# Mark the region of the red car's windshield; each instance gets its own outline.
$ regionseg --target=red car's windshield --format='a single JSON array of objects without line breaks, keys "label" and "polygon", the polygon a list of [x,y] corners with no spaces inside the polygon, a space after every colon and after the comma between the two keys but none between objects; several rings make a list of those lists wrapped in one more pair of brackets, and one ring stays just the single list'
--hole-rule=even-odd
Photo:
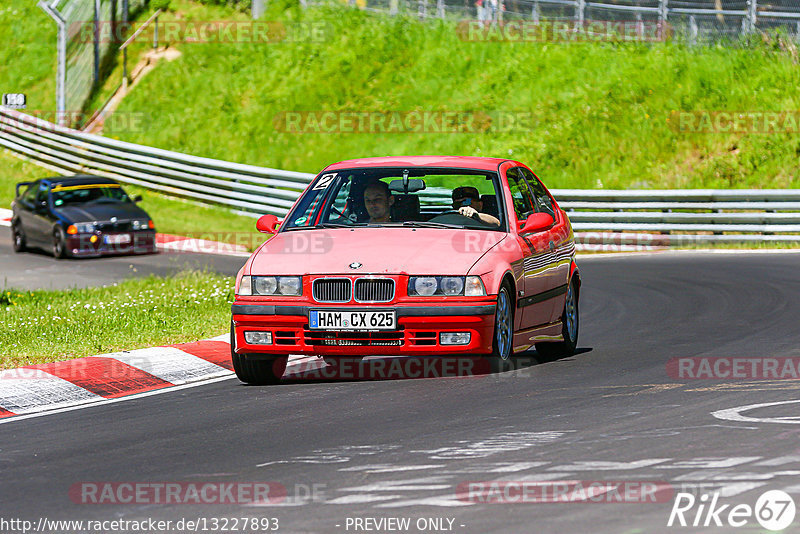
[{"label": "red car's windshield", "polygon": [[462,169],[423,168],[416,167],[411,169],[385,168],[353,169],[324,173],[315,180],[286,219],[284,229],[345,226],[387,226],[396,225],[495,230],[505,230],[501,198],[497,172]]}]

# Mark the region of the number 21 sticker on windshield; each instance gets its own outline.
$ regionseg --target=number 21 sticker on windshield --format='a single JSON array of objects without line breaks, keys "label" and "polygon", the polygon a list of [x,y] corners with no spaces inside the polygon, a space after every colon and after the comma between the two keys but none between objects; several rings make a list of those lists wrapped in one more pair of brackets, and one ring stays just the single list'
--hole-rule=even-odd
[{"label": "number 21 sticker on windshield", "polygon": [[336,173],[322,175],[317,183],[313,188],[313,190],[319,190],[326,189],[332,182],[337,175]]}]

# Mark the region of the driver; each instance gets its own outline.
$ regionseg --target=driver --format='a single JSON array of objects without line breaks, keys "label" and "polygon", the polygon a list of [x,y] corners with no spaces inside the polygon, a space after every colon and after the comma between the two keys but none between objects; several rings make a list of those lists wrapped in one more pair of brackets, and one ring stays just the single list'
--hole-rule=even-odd
[{"label": "driver", "polygon": [[483,204],[477,188],[469,186],[462,186],[454,189],[452,194],[453,206],[462,216],[468,217],[479,221],[487,225],[498,227],[500,226],[500,222],[496,217],[482,212]]},{"label": "driver", "polygon": [[390,208],[394,203],[394,197],[390,192],[388,184],[381,181],[377,181],[368,185],[364,191],[364,201],[367,212],[370,218],[369,223],[384,223],[391,222]]}]

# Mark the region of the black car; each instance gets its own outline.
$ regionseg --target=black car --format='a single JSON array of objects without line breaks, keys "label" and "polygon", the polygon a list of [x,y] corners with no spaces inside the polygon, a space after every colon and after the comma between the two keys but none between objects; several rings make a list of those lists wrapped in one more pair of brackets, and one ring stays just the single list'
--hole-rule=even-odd
[{"label": "black car", "polygon": [[32,182],[19,183],[16,187],[16,198],[12,204],[13,215],[11,223],[14,250],[19,253],[29,247],[36,247],[51,251],[56,258],[71,256],[98,256],[107,254],[152,253],[156,252],[154,223],[147,213],[137,205],[141,197],[130,198],[116,180],[94,176],[81,175],[45,178]]}]

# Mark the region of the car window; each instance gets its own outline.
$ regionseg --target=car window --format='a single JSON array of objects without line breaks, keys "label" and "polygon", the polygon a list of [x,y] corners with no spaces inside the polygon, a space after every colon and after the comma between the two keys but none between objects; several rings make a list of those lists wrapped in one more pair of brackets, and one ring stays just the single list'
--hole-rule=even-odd
[{"label": "car window", "polygon": [[49,184],[40,183],[37,193],[35,203],[40,204],[48,200],[48,194],[50,189]]},{"label": "car window", "polygon": [[29,204],[34,204],[36,199],[36,195],[38,190],[38,185],[39,184],[35,183],[30,185],[27,189],[22,195],[22,200]]},{"label": "car window", "polygon": [[398,225],[417,225],[437,227],[503,230],[505,223],[498,207],[499,178],[497,172],[454,168],[376,168],[347,169],[323,173],[312,182],[286,219],[283,228],[287,230],[313,227],[322,224],[373,226]]},{"label": "car window", "polygon": [[82,184],[78,185],[57,185],[52,189],[54,206],[58,207],[69,204],[76,204],[92,202],[112,203],[131,202],[130,198],[118,184]]},{"label": "car window", "polygon": [[515,167],[508,170],[507,175],[510,190],[513,200],[513,204],[514,210],[517,216],[518,222],[524,221],[529,215],[535,211],[534,206],[534,202],[532,194],[525,180],[520,172],[520,169]]},{"label": "car window", "polygon": [[355,210],[354,203],[350,197],[352,181],[348,178],[342,178],[337,186],[333,199],[324,217],[324,222],[343,223],[350,223],[358,220],[358,216]]},{"label": "car window", "polygon": [[524,168],[519,168],[533,192],[533,199],[535,203],[535,207],[537,212],[549,213],[555,220],[555,212],[553,207],[551,198],[542,184],[532,172]]}]

